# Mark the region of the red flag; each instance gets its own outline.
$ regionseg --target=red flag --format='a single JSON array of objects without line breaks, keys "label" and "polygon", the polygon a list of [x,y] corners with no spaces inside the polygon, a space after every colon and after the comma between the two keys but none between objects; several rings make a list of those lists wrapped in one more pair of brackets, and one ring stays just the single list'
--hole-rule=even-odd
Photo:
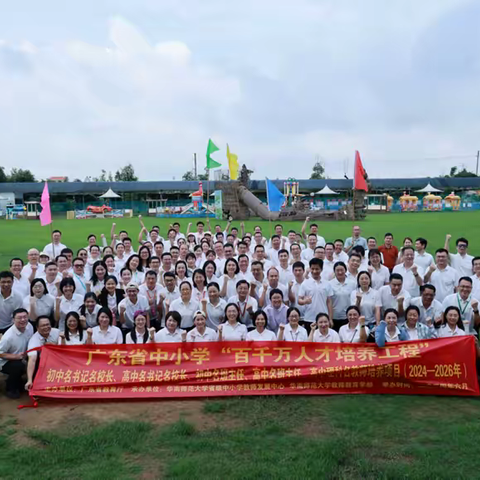
[{"label": "red flag", "polygon": [[368,192],[368,188],[366,180],[367,176],[366,172],[363,167],[361,160],[360,155],[358,151],[356,151],[355,158],[354,182],[354,190],[363,190]]}]

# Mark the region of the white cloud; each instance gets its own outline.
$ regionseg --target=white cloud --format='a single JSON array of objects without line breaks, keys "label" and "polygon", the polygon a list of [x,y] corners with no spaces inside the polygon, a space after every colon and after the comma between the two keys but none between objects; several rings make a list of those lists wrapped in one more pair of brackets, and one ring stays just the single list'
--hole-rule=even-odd
[{"label": "white cloud", "polygon": [[[317,154],[324,160],[330,177],[343,177],[347,157],[352,171],[354,150],[359,149],[370,177],[433,175],[447,172],[452,163],[474,168],[480,115],[480,102],[476,94],[480,73],[479,35],[480,6],[460,0],[347,1],[273,0],[236,2],[154,1],[118,2],[114,11],[110,2],[87,2],[78,18],[60,8],[46,32],[41,11],[37,19],[25,17],[24,38],[8,25],[9,11],[0,20],[0,29],[11,33],[0,42],[0,92],[8,92],[0,96],[0,165],[33,169],[38,177],[67,174],[72,178],[95,174],[102,168],[113,171],[131,161],[142,179],[180,177],[191,165],[191,154],[196,151],[201,162],[209,136],[223,149],[227,140],[240,161],[254,168],[257,176],[307,178]],[[215,155],[222,161],[223,151]]]}]

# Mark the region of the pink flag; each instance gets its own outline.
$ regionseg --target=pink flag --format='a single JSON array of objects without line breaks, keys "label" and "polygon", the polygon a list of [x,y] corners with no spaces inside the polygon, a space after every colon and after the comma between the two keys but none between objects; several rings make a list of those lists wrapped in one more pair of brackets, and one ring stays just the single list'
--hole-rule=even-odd
[{"label": "pink flag", "polygon": [[42,208],[40,215],[40,219],[41,227],[52,223],[50,204],[50,200],[47,181],[45,185],[42,193],[40,205]]}]

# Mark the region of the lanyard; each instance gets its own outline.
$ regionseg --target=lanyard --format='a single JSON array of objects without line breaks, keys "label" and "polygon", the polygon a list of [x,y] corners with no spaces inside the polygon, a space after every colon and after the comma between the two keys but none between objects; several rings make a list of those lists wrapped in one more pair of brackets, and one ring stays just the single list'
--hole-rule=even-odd
[{"label": "lanyard", "polygon": [[77,274],[74,274],[75,276],[81,284],[84,289],[86,290],[86,286],[84,282],[82,280]]},{"label": "lanyard", "polygon": [[244,303],[243,312],[240,303],[240,301],[239,300],[237,304],[241,313],[240,319],[241,318],[243,318],[245,314],[248,302],[248,294],[247,296]]},{"label": "lanyard", "polygon": [[469,298],[467,298],[465,305],[462,310],[461,303],[461,299],[459,294],[457,292],[457,301],[459,309],[461,313],[461,318],[463,319],[465,312],[469,305]]}]

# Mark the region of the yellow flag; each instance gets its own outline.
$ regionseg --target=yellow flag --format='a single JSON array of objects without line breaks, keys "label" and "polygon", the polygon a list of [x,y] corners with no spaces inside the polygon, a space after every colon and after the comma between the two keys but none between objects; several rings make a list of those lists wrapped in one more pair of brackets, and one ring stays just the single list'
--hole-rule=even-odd
[{"label": "yellow flag", "polygon": [[235,154],[230,152],[228,144],[227,145],[227,157],[229,164],[230,176],[231,180],[237,180],[238,176],[239,165],[238,162],[238,156]]}]

